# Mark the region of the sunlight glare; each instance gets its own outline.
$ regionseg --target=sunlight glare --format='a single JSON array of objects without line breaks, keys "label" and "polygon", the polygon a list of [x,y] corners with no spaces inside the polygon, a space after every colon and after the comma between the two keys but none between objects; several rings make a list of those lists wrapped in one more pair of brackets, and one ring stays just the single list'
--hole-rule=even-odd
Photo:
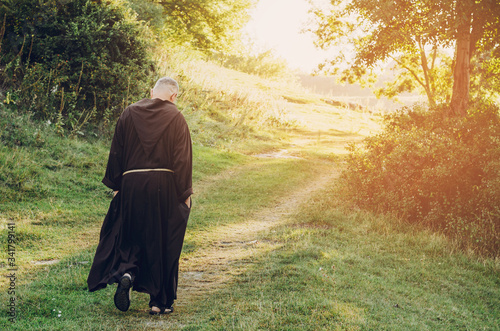
[{"label": "sunlight glare", "polygon": [[[315,69],[327,56],[327,52],[316,49],[313,43],[313,37],[311,33],[301,33],[309,19],[308,9],[310,9],[310,5],[307,0],[260,0],[257,6],[251,13],[252,18],[246,28],[250,38],[255,42],[257,48],[256,51],[265,51],[269,49],[273,49],[276,55],[286,60],[292,68],[299,69],[308,73]],[[327,0],[315,0],[315,2],[321,3]]]}]

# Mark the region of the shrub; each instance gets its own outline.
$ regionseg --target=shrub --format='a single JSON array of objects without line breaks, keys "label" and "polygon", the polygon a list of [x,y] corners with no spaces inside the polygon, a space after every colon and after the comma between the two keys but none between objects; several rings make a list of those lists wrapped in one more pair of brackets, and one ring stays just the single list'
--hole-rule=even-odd
[{"label": "shrub", "polygon": [[472,105],[466,118],[444,118],[442,109],[438,108],[426,112],[416,107],[412,109],[406,108],[385,118],[386,128],[381,134],[366,139],[362,146],[350,145],[350,154],[347,161],[347,169],[343,174],[339,183],[343,194],[357,206],[374,211],[393,214],[414,223],[419,223],[447,233],[460,241],[462,246],[472,246],[484,252],[498,254],[500,246],[500,118],[497,106],[479,104]]},{"label": "shrub", "polygon": [[0,65],[3,69],[0,75],[0,89],[11,92],[13,102],[18,109],[27,109],[39,118],[55,120],[63,118],[69,129],[77,130],[82,123],[92,120],[97,123],[107,117],[111,119],[120,113],[124,106],[139,96],[145,95],[148,89],[149,76],[154,69],[153,62],[148,58],[147,45],[142,37],[144,29],[131,15],[125,4],[119,0],[106,0],[98,1],[84,0],[48,1],[10,0],[0,7],[0,19],[5,18],[5,33],[1,44]]}]

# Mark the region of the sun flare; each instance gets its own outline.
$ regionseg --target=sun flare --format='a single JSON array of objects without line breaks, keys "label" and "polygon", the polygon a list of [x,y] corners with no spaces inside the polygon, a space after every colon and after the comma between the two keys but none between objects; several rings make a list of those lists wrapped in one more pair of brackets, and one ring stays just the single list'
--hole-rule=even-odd
[{"label": "sun flare", "polygon": [[[247,32],[256,45],[259,50],[264,50],[273,49],[277,55],[285,59],[292,68],[296,68],[306,72],[310,72],[317,67],[318,63],[322,62],[327,56],[325,51],[318,50],[313,43],[313,38],[311,33],[303,33],[302,31],[307,25],[309,18],[308,12],[311,6],[307,0],[260,0],[255,9],[251,12],[252,18],[246,28]],[[319,3],[325,0],[315,0]]]}]

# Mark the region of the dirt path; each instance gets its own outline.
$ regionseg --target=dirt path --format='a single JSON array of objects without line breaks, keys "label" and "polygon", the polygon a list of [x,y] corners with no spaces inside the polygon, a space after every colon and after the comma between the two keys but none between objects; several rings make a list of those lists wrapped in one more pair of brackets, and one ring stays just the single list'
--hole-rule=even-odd
[{"label": "dirt path", "polygon": [[320,189],[339,174],[333,173],[327,173],[319,176],[302,189],[297,190],[282,198],[280,203],[259,211],[249,217],[245,222],[218,227],[210,231],[204,233],[204,241],[207,245],[185,259],[181,257],[180,276],[178,294],[178,305],[200,299],[200,296],[216,290],[221,286],[228,283],[235,276],[245,271],[252,263],[254,257],[273,249],[280,245],[279,243],[261,240],[261,235],[274,228],[285,223],[289,216],[293,214],[298,206],[314,192]]}]

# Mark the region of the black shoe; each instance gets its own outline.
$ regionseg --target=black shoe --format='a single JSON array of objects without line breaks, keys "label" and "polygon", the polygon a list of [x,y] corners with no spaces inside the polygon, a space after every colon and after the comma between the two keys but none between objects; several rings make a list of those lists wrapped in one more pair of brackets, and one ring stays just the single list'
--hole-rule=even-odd
[{"label": "black shoe", "polygon": [[127,276],[122,276],[119,281],[116,292],[114,296],[114,301],[115,305],[119,310],[124,312],[128,310],[130,306],[130,295],[132,284],[131,277]]}]

